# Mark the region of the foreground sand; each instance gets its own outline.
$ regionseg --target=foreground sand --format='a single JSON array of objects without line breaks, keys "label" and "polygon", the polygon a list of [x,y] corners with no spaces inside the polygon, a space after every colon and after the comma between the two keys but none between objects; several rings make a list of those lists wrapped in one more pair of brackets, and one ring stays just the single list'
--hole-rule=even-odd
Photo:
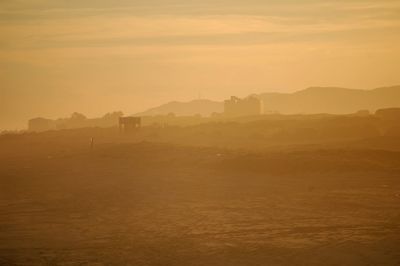
[{"label": "foreground sand", "polygon": [[2,140],[0,155],[0,265],[400,265],[400,153],[393,151],[336,149],[299,151],[254,151],[193,147],[144,142],[136,143],[97,143],[93,152],[80,143],[75,145],[56,139],[37,140],[41,137],[35,137],[36,142],[29,139]]}]

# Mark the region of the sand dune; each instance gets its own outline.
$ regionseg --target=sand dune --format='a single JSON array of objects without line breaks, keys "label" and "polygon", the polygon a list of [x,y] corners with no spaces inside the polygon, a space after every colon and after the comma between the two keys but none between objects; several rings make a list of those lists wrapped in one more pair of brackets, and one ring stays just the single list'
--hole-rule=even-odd
[{"label": "sand dune", "polygon": [[88,140],[81,131],[63,131],[37,134],[16,139],[2,139],[0,155],[1,162],[0,229],[0,265],[322,265],[397,265],[400,260],[400,212],[398,207],[400,202],[400,153],[392,151],[335,149],[295,151],[256,151],[145,142],[107,141],[97,143],[93,151],[83,144]]}]

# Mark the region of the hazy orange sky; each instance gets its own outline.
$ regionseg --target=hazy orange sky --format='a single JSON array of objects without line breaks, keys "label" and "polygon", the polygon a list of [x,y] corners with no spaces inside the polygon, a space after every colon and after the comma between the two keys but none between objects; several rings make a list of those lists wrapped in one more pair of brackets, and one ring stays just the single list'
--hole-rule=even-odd
[{"label": "hazy orange sky", "polygon": [[70,115],[74,111],[82,112],[88,116],[97,116],[113,110],[122,110],[126,115],[173,100],[183,101],[197,98],[199,93],[205,98],[219,100],[231,95],[243,96],[253,93],[272,91],[284,92],[297,90],[310,86],[337,86],[367,89],[382,86],[400,84],[400,0],[394,0],[325,0],[204,0],[200,1],[156,0],[137,1],[113,0],[1,0],[0,8],[0,129],[24,127],[27,119],[39,116],[53,118]]}]

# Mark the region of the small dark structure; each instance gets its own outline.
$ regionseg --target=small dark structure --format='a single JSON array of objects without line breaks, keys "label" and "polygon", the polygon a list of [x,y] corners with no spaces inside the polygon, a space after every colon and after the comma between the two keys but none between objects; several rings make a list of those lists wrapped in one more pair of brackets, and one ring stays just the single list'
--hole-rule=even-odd
[{"label": "small dark structure", "polygon": [[141,127],[141,117],[119,117],[119,128],[120,132],[124,132],[125,133],[137,130]]},{"label": "small dark structure", "polygon": [[28,123],[28,130],[30,131],[37,132],[41,132],[55,129],[55,124],[53,120],[39,117],[40,118],[34,118],[29,120]]}]

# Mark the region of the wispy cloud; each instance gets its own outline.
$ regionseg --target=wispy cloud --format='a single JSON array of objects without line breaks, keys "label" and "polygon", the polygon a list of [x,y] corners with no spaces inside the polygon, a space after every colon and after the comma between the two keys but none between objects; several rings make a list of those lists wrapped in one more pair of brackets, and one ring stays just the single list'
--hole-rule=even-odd
[{"label": "wispy cloud", "polygon": [[284,17],[251,15],[177,16],[166,15],[162,16],[136,16],[132,15],[116,16],[94,15],[96,16],[82,16],[74,18],[44,18],[26,23],[14,23],[10,22],[0,24],[0,30],[2,34],[0,41],[0,49],[20,49],[77,46],[97,46],[126,44],[135,45],[177,45],[193,43],[197,41],[197,44],[214,42],[226,38],[233,40],[232,45],[238,45],[235,39],[239,40],[241,35],[244,44],[251,43],[252,37],[257,44],[263,40],[267,42],[279,40],[277,39],[295,41],[297,36],[299,41],[305,40],[302,36],[328,35],[334,33],[339,40],[340,36],[336,34],[342,32],[344,38],[349,31],[354,34],[356,31],[372,33],[390,29],[400,29],[400,20],[361,16],[356,19],[344,18],[338,21],[320,21],[300,23],[297,18]]},{"label": "wispy cloud", "polygon": [[[29,0],[10,1],[6,0],[0,3],[1,10],[0,29],[0,60],[12,60],[13,56],[20,58],[23,53],[27,59],[30,52],[34,54],[46,52],[55,55],[55,51],[72,50],[70,54],[79,55],[78,51],[84,51],[90,48],[103,49],[103,55],[125,52],[134,53],[141,47],[154,51],[151,47],[165,48],[189,46],[197,47],[202,46],[206,47],[215,46],[234,47],[259,45],[312,43],[319,46],[330,45],[337,42],[367,45],[379,40],[380,44],[400,42],[400,19],[392,14],[400,11],[400,3],[396,1],[311,1],[261,1],[253,0],[248,2],[236,1],[218,1],[212,5],[208,0],[201,3],[188,1],[148,1],[144,2],[117,1],[113,4],[109,1],[69,1]],[[80,55],[85,58],[86,52]],[[133,47],[128,50],[123,47]]]}]

